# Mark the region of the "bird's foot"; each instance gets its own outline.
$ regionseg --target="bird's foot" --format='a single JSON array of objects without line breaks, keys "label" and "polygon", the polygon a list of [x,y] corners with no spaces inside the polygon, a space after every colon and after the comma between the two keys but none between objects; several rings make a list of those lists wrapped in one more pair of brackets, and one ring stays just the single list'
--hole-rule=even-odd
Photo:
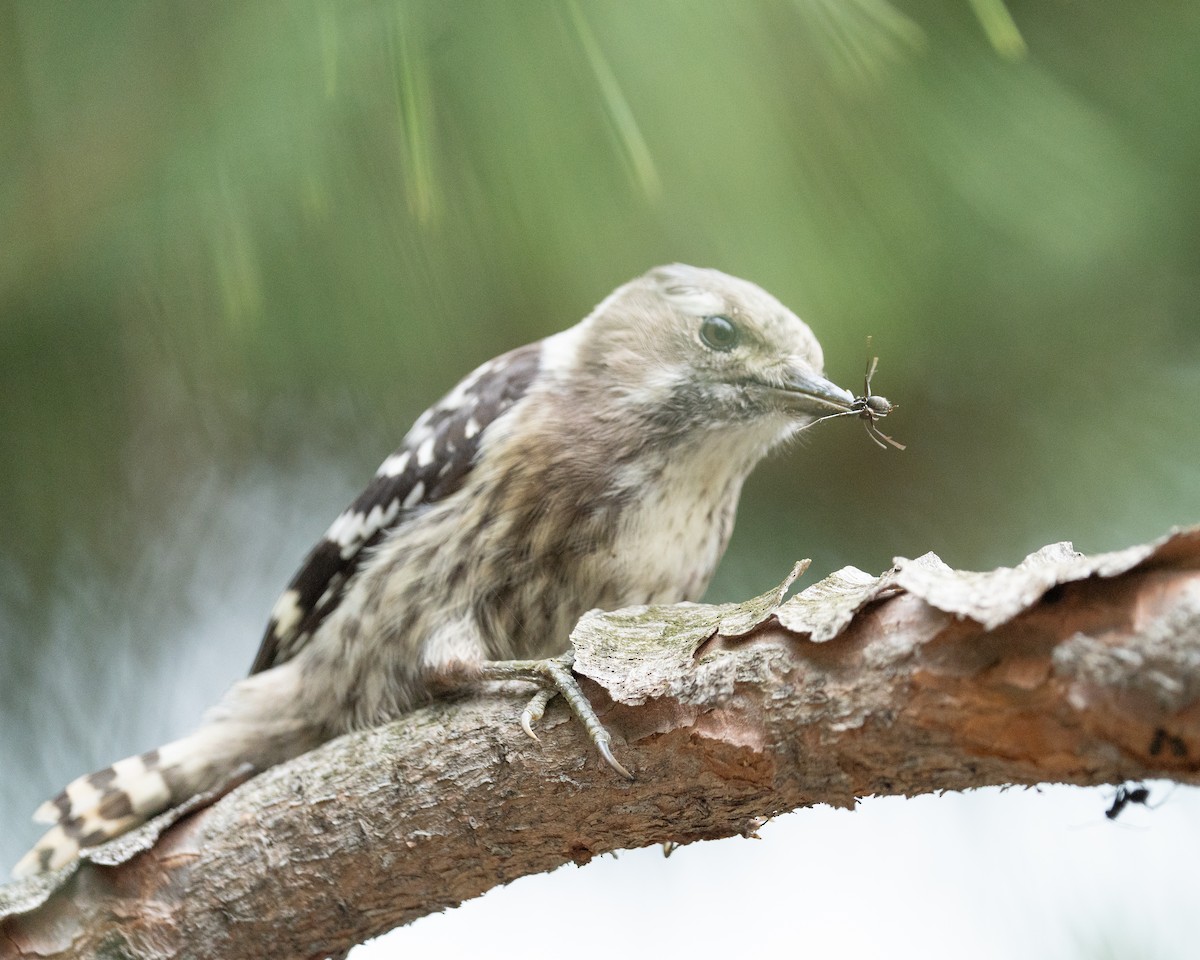
[{"label": "bird's foot", "polygon": [[482,665],[481,679],[499,681],[523,680],[536,684],[541,688],[522,711],[520,722],[524,731],[535,740],[539,739],[534,732],[533,725],[541,719],[549,702],[556,696],[561,695],[574,714],[583,725],[593,743],[609,766],[625,779],[634,780],[633,775],[616,759],[611,748],[611,736],[599,719],[572,672],[574,653],[569,652],[557,657],[539,660],[492,661]]}]

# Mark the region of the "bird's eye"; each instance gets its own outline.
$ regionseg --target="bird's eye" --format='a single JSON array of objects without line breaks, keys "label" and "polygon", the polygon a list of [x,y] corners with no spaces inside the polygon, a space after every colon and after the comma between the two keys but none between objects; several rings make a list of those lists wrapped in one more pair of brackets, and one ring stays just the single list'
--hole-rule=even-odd
[{"label": "bird's eye", "polygon": [[739,343],[739,332],[737,326],[727,316],[715,315],[704,318],[700,330],[700,337],[704,344],[714,350],[725,352],[731,350]]}]

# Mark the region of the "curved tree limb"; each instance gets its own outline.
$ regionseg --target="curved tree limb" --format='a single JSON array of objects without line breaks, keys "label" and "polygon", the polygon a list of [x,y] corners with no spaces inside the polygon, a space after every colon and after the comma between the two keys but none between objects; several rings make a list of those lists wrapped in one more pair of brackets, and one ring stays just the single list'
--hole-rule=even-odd
[{"label": "curved tree limb", "polygon": [[577,671],[637,779],[628,784],[599,761],[560,703],[551,706],[538,744],[526,738],[515,721],[528,693],[512,689],[430,706],[384,728],[348,736],[257,777],[207,809],[153,824],[89,853],[90,862],[0,889],[0,956],[254,957],[339,955],[354,944],[516,878],[616,849],[751,833],[770,815],[820,802],[849,807],[860,796],[1048,782],[1096,784],[1155,777],[1200,784],[1200,528],[1191,528],[1149,545],[1089,559],[1060,544],[1045,548],[1013,569],[975,575],[952,571],[931,555],[898,565],[878,579],[849,567],[780,604],[790,582],[744,605],[647,608],[586,616],[573,634]]}]

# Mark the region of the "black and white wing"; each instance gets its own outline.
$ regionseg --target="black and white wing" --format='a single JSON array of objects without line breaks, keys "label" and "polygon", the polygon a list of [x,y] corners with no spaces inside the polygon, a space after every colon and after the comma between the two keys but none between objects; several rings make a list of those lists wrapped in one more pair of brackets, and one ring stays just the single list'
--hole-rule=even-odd
[{"label": "black and white wing", "polygon": [[524,395],[538,372],[541,346],[537,342],[510,352],[482,365],[417,420],[401,447],[384,461],[365,491],[329,526],[276,603],[251,671],[252,675],[291,660],[340,602],[367,549],[375,546],[422,507],[448,497],[462,487],[472,467],[486,429]]}]

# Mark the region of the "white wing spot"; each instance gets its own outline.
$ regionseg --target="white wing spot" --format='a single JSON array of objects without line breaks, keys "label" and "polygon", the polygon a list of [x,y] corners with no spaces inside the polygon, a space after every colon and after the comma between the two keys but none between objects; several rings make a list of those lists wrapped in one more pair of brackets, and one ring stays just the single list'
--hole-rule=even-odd
[{"label": "white wing spot", "polygon": [[473,415],[468,420],[465,426],[464,433],[465,438],[470,439],[477,435],[480,430],[480,425]]},{"label": "white wing spot", "polygon": [[431,435],[423,441],[417,451],[417,465],[423,467],[433,462],[434,455],[435,437]]},{"label": "white wing spot", "polygon": [[425,429],[428,425],[433,416],[434,412],[434,408],[429,408],[422,413],[414,423],[410,431],[410,435],[419,433]]},{"label": "white wing spot", "polygon": [[406,509],[411,508],[420,503],[425,494],[425,486],[422,481],[418,481],[405,499],[403,505]]},{"label": "white wing spot", "polygon": [[458,409],[467,398],[469,390],[473,387],[477,377],[472,377],[460,383],[437,405],[439,409],[447,411],[453,411]]},{"label": "white wing spot", "polygon": [[364,529],[367,519],[362,513],[353,509],[348,509],[342,512],[325,533],[326,538],[344,549],[355,546],[362,538]]},{"label": "white wing spot", "polygon": [[279,634],[289,633],[302,617],[303,612],[299,604],[300,595],[297,590],[291,589],[286,591],[279,597],[272,610],[272,617],[276,623],[275,632]]},{"label": "white wing spot", "polygon": [[411,456],[410,452],[406,451],[404,452],[391,455],[384,461],[377,472],[377,476],[394,477],[403,473],[406,469]]},{"label": "white wing spot", "polygon": [[340,547],[341,555],[346,558],[354,555],[362,544],[379,530],[391,523],[399,512],[400,504],[397,500],[392,500],[386,507],[376,504],[368,513],[364,514],[353,509],[347,509],[338,517],[326,532],[325,538]]},{"label": "white wing spot", "polygon": [[[385,512],[384,508],[377,504],[372,508],[365,518],[363,526],[363,532],[364,536],[368,536],[380,528],[384,522]],[[395,504],[389,504],[389,509]]]},{"label": "white wing spot", "polygon": [[389,525],[399,512],[400,504],[398,500],[393,499],[385,507],[380,505],[374,506],[364,519],[360,542],[368,539],[380,530]]}]

